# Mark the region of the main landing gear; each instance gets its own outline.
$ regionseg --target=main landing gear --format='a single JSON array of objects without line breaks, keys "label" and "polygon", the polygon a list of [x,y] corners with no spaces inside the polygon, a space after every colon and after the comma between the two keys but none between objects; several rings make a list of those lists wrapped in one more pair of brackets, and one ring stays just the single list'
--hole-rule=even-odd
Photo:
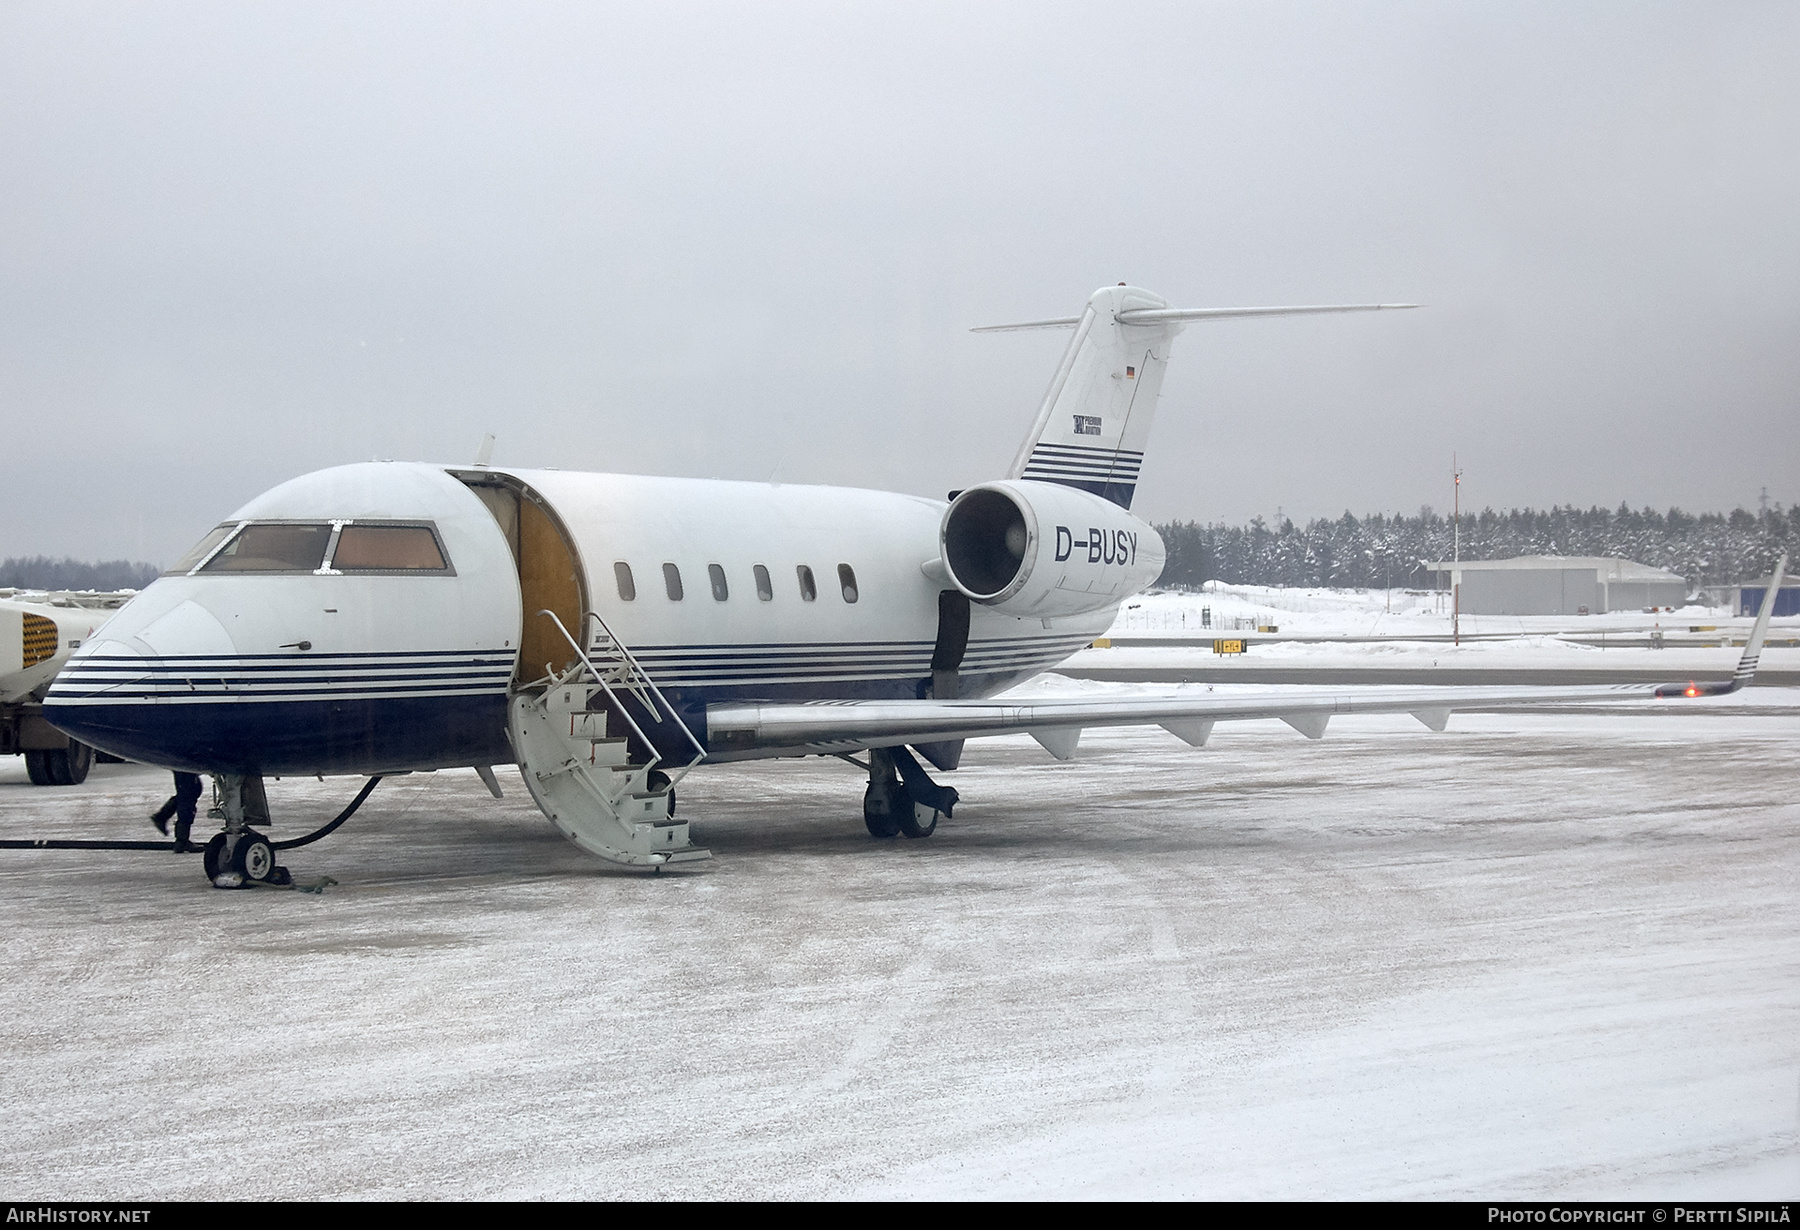
[{"label": "main landing gear", "polygon": [[906,747],[870,749],[869,782],[864,799],[864,822],[872,837],[887,839],[903,834],[912,840],[932,836],[940,817],[949,818],[959,797],[955,788],[937,786]]}]

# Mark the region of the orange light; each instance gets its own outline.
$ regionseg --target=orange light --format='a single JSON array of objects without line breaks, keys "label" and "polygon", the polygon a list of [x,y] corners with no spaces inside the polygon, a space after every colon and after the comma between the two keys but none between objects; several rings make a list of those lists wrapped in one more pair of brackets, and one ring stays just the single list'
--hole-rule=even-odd
[{"label": "orange light", "polygon": [[1699,694],[1697,687],[1691,686],[1686,690],[1686,695],[1689,697],[1697,697]]}]

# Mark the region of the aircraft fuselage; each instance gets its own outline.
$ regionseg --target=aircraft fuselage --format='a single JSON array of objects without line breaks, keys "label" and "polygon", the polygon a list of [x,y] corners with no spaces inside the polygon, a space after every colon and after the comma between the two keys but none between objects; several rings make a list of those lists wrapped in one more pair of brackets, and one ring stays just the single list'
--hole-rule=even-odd
[{"label": "aircraft fuselage", "polygon": [[[84,645],[49,695],[48,714],[75,737],[121,756],[196,772],[367,773],[516,761],[505,732],[508,692],[575,660],[546,608],[587,645],[600,636],[592,611],[631,649],[702,740],[707,703],[907,699],[931,696],[946,660],[945,595],[957,596],[939,564],[945,501],[852,488],[371,462],[318,472],[283,484],[243,506],[225,525],[260,527],[268,547],[237,529],[158,580]],[[958,696],[984,697],[1054,665],[1107,629],[1120,602],[1161,564],[1161,541],[1125,511],[1096,501],[1102,512],[1040,530],[1063,585],[1093,609],[1045,618],[968,605],[966,643],[951,646]],[[418,539],[427,555],[380,545],[345,563],[357,526],[366,538]],[[228,555],[241,542],[280,558]]]}]

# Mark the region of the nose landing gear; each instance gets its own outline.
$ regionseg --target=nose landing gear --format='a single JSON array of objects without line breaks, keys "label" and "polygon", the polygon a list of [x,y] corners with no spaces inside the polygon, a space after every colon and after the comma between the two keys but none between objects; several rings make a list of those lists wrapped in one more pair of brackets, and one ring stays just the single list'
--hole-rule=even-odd
[{"label": "nose landing gear", "polygon": [[291,875],[286,867],[277,864],[272,843],[265,837],[247,828],[233,845],[225,832],[216,834],[203,849],[203,864],[207,876],[216,888],[240,888],[263,884],[286,887],[292,883]]},{"label": "nose landing gear", "polygon": [[276,863],[274,843],[249,825],[270,823],[266,796],[260,774],[223,774],[215,776],[215,803],[208,816],[225,821],[225,830],[215,835],[202,850],[205,874],[217,889],[240,888],[258,885],[285,886],[293,883],[289,871]]}]

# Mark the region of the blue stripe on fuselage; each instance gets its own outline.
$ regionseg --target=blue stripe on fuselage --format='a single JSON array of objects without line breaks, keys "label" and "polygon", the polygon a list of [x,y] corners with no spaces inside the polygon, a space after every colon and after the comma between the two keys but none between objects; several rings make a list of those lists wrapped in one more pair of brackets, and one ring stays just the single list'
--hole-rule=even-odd
[{"label": "blue stripe on fuselage", "polygon": [[[127,759],[193,772],[261,772],[269,775],[318,773],[347,774],[514,762],[506,731],[506,695],[496,692],[477,696],[342,698],[245,703],[242,699],[191,698],[178,703],[152,702],[58,704],[50,698],[44,716],[73,737]],[[664,688],[666,697],[705,744],[705,706],[725,702],[796,703],[825,700],[905,700],[924,696],[928,676],[899,679],[833,680],[695,687],[675,685]],[[962,674],[961,693],[968,697],[990,695],[1037,673],[1034,669]],[[672,722],[648,728],[662,754],[679,763],[691,756],[691,749]]]},{"label": "blue stripe on fuselage", "polygon": [[262,772],[266,774],[361,773],[510,762],[514,759],[505,735],[507,700],[502,692],[481,695],[287,701],[247,704],[240,701],[61,705],[47,699],[44,717],[76,739],[125,758],[192,772]]}]

